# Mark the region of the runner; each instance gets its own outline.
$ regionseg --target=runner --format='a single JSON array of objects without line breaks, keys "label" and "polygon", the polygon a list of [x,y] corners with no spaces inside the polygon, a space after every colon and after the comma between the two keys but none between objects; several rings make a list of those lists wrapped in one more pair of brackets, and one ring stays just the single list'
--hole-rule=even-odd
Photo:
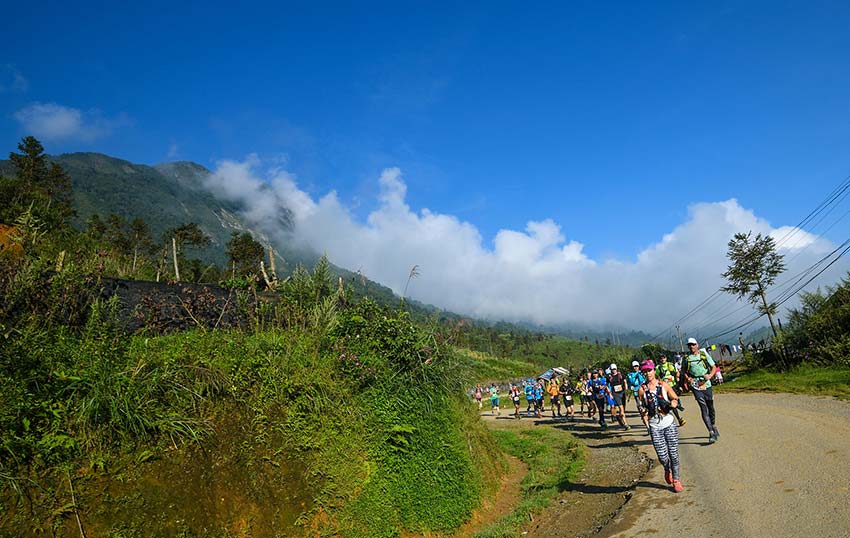
[{"label": "runner", "polygon": [[552,418],[556,418],[556,407],[557,409],[557,417],[561,417],[561,405],[559,391],[558,379],[553,377],[549,382],[546,390],[550,397],[550,410],[552,414]]},{"label": "runner", "polygon": [[694,395],[696,401],[700,408],[703,421],[709,433],[709,443],[715,443],[719,438],[720,434],[716,427],[714,402],[710,379],[715,375],[717,369],[714,361],[707,351],[699,349],[697,339],[689,338],[687,342],[689,354],[684,357],[682,371]]},{"label": "runner", "polygon": [[534,386],[531,379],[527,379],[524,385],[524,392],[526,397],[527,403],[527,408],[526,413],[531,415],[531,411],[534,404],[534,395],[533,397],[534,390]]},{"label": "runner", "polygon": [[489,389],[491,408],[495,415],[500,415],[499,402],[499,389],[494,382]]},{"label": "runner", "polygon": [[683,359],[681,354],[677,353],[675,357],[674,365],[676,369],[676,375],[677,383],[673,388],[680,397],[679,401],[678,410],[683,412],[686,410],[682,404],[682,400],[681,396],[683,392],[686,392],[686,383],[684,377],[681,373],[682,367],[682,361]]},{"label": "runner", "polygon": [[610,412],[614,404],[613,399],[611,395],[609,375],[610,375],[610,369],[605,367],[604,371],[601,367],[599,370],[599,377],[606,382],[608,390],[605,396],[603,410],[606,414]]},{"label": "runner", "polygon": [[665,471],[665,481],[673,486],[673,490],[678,493],[684,490],[680,480],[680,468],[678,452],[678,430],[675,422],[670,412],[675,406],[678,396],[668,384],[656,378],[655,366],[652,360],[646,360],[641,365],[641,370],[645,375],[648,381],[640,387],[639,396],[647,412],[649,430],[656,453]]},{"label": "runner", "polygon": [[643,420],[644,411],[638,393],[641,385],[642,385],[646,382],[646,378],[640,371],[640,363],[636,360],[631,363],[632,367],[632,371],[627,374],[626,381],[636,404],[637,411]]},{"label": "runner", "polygon": [[[677,383],[677,372],[674,364],[670,363],[665,355],[661,355],[659,358],[660,363],[656,367],[656,375],[657,379],[666,383],[671,387],[675,387]],[[686,424],[686,420],[680,417],[678,406],[672,409],[672,411],[680,427],[684,426]]]},{"label": "runner", "polygon": [[584,375],[580,374],[577,379],[574,389],[574,395],[578,395],[580,402],[580,415],[584,416],[584,408],[586,404],[586,393],[585,395],[583,376]]},{"label": "runner", "polygon": [[574,421],[574,400],[575,388],[566,376],[559,388],[559,394],[563,402],[568,418],[570,422]]},{"label": "runner", "polygon": [[587,403],[588,407],[587,417],[592,420],[597,410],[595,400],[593,396],[592,382],[592,378],[593,374],[591,370],[586,373],[586,377],[584,385],[584,389],[585,399]]},{"label": "runner", "polygon": [[477,402],[478,408],[480,410],[481,410],[483,405],[482,402],[482,398],[483,390],[480,384],[477,384],[474,394],[474,396]]},{"label": "runner", "polygon": [[520,419],[520,403],[521,399],[519,387],[511,383],[510,390],[510,397],[514,405],[515,409],[514,415],[516,419]]},{"label": "runner", "polygon": [[591,391],[593,400],[599,412],[599,424],[603,429],[607,429],[607,424],[605,418],[605,406],[610,393],[606,380],[600,374],[604,370],[600,369],[597,371],[592,372],[589,384]]},{"label": "runner", "polygon": [[534,401],[534,406],[535,414],[536,418],[542,418],[542,414],[544,407],[544,391],[542,383],[539,379],[535,384],[533,393]]},{"label": "runner", "polygon": [[609,379],[610,389],[614,402],[611,408],[611,413],[612,421],[617,421],[626,431],[631,429],[625,418],[625,399],[627,392],[626,384],[622,374],[619,373],[617,365],[613,363],[610,366],[611,375]]}]

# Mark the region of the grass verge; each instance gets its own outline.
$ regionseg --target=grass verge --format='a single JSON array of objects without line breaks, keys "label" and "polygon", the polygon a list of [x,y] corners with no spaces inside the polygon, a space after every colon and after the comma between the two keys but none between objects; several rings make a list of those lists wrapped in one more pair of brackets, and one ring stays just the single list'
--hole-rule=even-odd
[{"label": "grass verge", "polygon": [[778,372],[766,370],[757,370],[744,373],[733,380],[716,387],[718,392],[779,392],[803,394],[822,396],[832,396],[850,402],[850,368],[828,368],[802,365],[785,372]]},{"label": "grass verge", "polygon": [[517,536],[523,527],[529,520],[529,515],[537,513],[546,508],[553,499],[571,483],[582,469],[585,463],[583,447],[569,432],[555,428],[540,428],[525,430],[492,430],[493,435],[502,450],[520,459],[528,466],[529,470],[521,485],[522,499],[516,509],[493,524],[477,533],[476,538],[491,538]]}]

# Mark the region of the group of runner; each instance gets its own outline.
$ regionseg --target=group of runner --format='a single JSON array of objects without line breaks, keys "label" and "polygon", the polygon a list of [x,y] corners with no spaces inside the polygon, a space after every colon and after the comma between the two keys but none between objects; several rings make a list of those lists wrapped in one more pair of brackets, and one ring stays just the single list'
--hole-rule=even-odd
[{"label": "group of runner", "polygon": [[[665,480],[677,493],[682,491],[678,450],[678,428],[687,424],[678,411],[685,411],[679,399],[682,393],[692,392],[708,432],[708,443],[715,443],[721,436],[716,426],[712,382],[722,383],[722,375],[714,360],[705,349],[700,349],[695,338],[688,338],[688,353],[676,356],[674,363],[665,355],[657,356],[658,364],[652,359],[631,362],[630,371],[623,376],[615,362],[604,368],[591,368],[584,372],[573,382],[568,377],[545,379],[528,379],[518,383],[510,383],[508,393],[514,408],[514,418],[521,418],[521,404],[524,396],[527,415],[542,418],[545,411],[545,395],[549,396],[549,409],[553,419],[564,418],[569,421],[575,421],[576,400],[579,406],[578,414],[597,421],[602,429],[608,429],[606,415],[625,430],[632,429],[626,420],[625,407],[629,395],[635,402],[635,406],[650,437],[657,455],[665,470]],[[485,389],[478,385],[473,392],[480,410],[483,406],[482,398],[488,394],[494,414],[499,414],[499,385],[492,384]]]}]

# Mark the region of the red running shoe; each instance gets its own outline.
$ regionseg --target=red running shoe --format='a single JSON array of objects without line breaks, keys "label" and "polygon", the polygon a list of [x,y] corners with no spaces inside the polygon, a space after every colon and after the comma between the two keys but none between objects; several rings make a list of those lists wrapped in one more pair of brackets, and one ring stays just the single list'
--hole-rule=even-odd
[{"label": "red running shoe", "polygon": [[674,492],[678,493],[682,492],[684,488],[683,487],[680,480],[676,479],[677,480],[673,480],[673,488]]},{"label": "red running shoe", "polygon": [[668,469],[665,469],[665,480],[667,484],[673,484],[673,477],[672,470]]}]

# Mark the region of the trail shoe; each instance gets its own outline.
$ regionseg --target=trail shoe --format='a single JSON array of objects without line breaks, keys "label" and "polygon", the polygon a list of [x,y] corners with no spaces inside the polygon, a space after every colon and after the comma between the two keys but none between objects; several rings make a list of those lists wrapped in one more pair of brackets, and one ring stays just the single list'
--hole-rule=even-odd
[{"label": "trail shoe", "polygon": [[668,468],[669,469],[665,469],[665,480],[667,484],[673,484],[673,477],[672,470]]},{"label": "trail shoe", "polygon": [[683,418],[679,421],[679,427],[682,427],[686,425],[687,421]]},{"label": "trail shoe", "polygon": [[719,439],[720,435],[718,429],[717,430],[716,426],[712,426],[713,432],[716,440]]},{"label": "trail shoe", "polygon": [[711,432],[710,432],[708,441],[710,445],[711,444],[715,443],[717,441],[717,437],[715,435],[713,431]]},{"label": "trail shoe", "polygon": [[673,488],[674,492],[678,493],[682,492],[684,488],[683,487],[680,480],[676,479],[672,481],[673,485]]}]

